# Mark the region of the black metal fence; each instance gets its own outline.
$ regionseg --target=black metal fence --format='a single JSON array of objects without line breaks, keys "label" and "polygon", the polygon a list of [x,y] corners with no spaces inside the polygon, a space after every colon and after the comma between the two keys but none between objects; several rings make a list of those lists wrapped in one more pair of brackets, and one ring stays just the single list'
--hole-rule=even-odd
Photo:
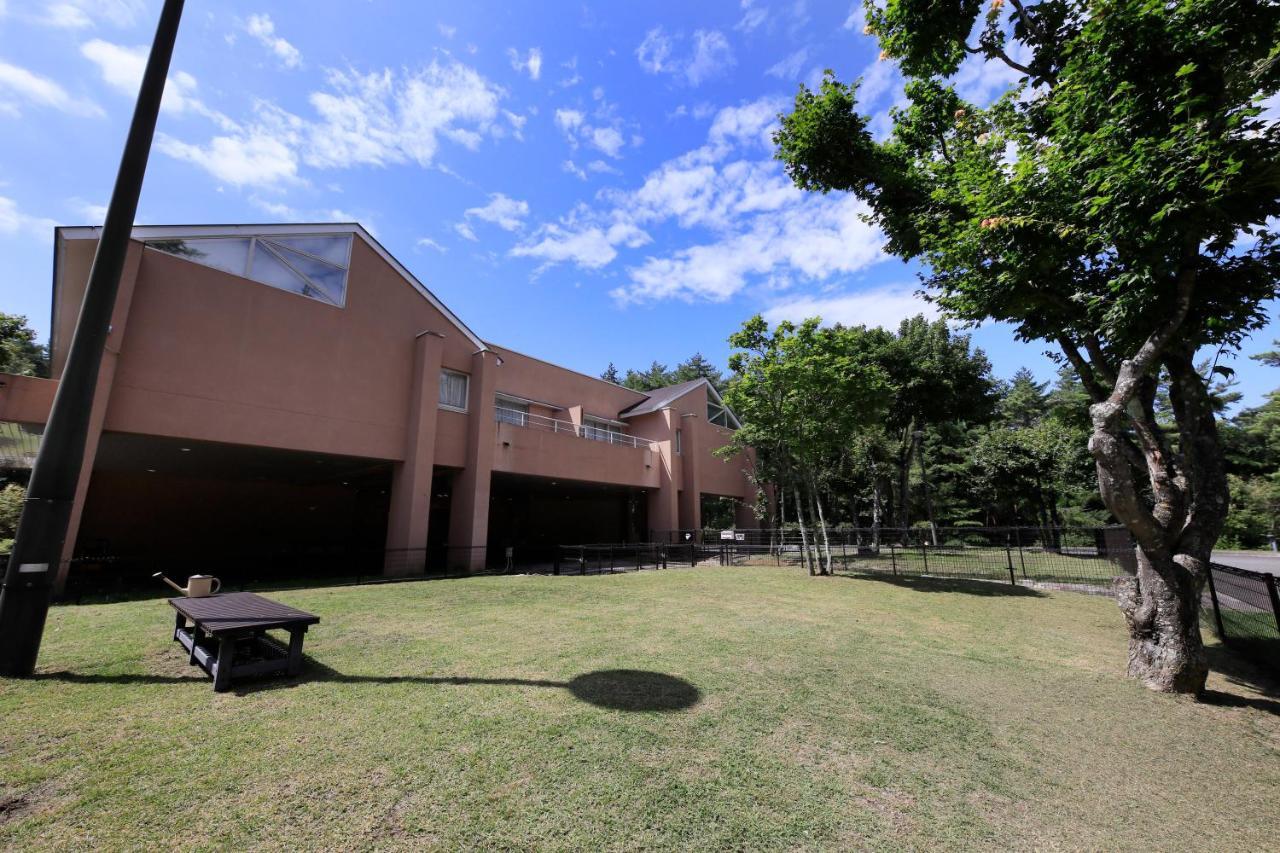
[{"label": "black metal fence", "polygon": [[555,561],[552,568],[552,574],[598,574],[649,569],[665,569],[673,565],[685,565],[694,566],[706,556],[698,546],[669,545],[662,543],[603,543],[598,544],[564,545],[558,547]]},{"label": "black metal fence", "polygon": [[[593,574],[694,564],[719,557],[716,549],[655,543],[606,543],[568,546],[458,547],[389,550],[311,549],[280,550],[271,553],[210,551],[156,556],[103,555],[76,557],[67,568],[66,582],[59,600],[78,603],[96,602],[174,594],[153,574],[162,573],[181,585],[194,573],[217,576],[226,590],[275,589],[296,586],[363,584],[495,574],[533,573],[546,574]],[[0,554],[0,570],[7,556]]]},{"label": "black metal fence", "polygon": [[[1108,595],[1115,578],[1134,573],[1136,566],[1132,549],[1103,549],[1081,547],[1048,549],[1035,545],[1006,544],[999,546],[953,544],[936,546],[925,543],[904,546],[894,541],[876,545],[852,543],[842,539],[829,543],[832,571],[842,572],[924,576],[993,581],[1034,587],[1063,589]],[[804,547],[797,543],[783,543],[772,546],[727,541],[722,547],[726,564],[768,563],[796,565],[805,563]],[[826,565],[824,551],[810,543],[810,555],[822,568]]]},{"label": "black metal fence", "polygon": [[1280,670],[1280,591],[1277,586],[1280,579],[1273,575],[1211,563],[1202,615],[1217,637],[1225,644],[1258,661]]}]

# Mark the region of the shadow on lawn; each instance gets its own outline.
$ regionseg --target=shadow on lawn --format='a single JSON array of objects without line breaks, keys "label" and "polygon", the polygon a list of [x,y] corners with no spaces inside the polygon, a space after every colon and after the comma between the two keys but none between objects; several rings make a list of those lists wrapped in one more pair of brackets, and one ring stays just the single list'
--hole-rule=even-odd
[{"label": "shadow on lawn", "polygon": [[836,573],[834,577],[840,577],[876,581],[920,592],[955,592],[983,596],[1044,597],[1044,593],[1027,587],[1014,585],[996,580],[988,581],[930,576],[887,575],[875,572],[851,572],[849,573]]},{"label": "shadow on lawn", "polygon": [[[246,681],[232,684],[234,693],[241,696],[270,690],[291,688],[307,682],[366,684],[487,685],[567,689],[577,699],[599,707],[625,711],[679,711],[696,705],[701,699],[701,691],[688,681],[665,673],[625,669],[601,670],[578,675],[566,682],[549,680],[455,676],[346,675],[305,655],[304,671],[298,676]],[[144,674],[95,675],[61,671],[36,674],[36,679],[88,684],[177,684],[196,681],[208,682],[208,678]]]}]

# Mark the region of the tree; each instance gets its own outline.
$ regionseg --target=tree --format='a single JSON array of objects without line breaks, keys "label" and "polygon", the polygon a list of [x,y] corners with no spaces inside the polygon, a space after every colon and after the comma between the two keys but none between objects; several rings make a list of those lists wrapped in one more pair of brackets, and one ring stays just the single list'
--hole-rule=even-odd
[{"label": "tree", "polygon": [[[1259,102],[1280,90],[1280,4],[1191,0],[1160,4],[1140,0],[993,2],[979,28],[976,47],[966,42],[982,10],[975,0],[889,0],[866,6],[868,28],[907,76],[906,107],[894,110],[892,136],[877,142],[856,107],[857,84],[843,85],[829,71],[816,93],[803,86],[775,138],[792,180],[804,190],[851,192],[865,203],[892,253],[926,263],[925,281],[941,306],[959,319],[1008,321],[1021,339],[1054,342],[1077,373],[1092,401],[1090,446],[1103,500],[1138,542],[1138,573],[1117,589],[1130,632],[1128,673],[1158,691],[1199,693],[1207,675],[1197,615],[1209,557],[1227,516],[1228,484],[1209,388],[1193,362],[1201,347],[1234,348],[1264,321],[1263,302],[1278,292],[1280,241],[1266,222],[1280,213],[1280,127],[1260,119]],[[967,102],[946,82],[970,53],[1005,65],[1022,75],[1019,85],[987,108]],[[1153,410],[1159,371],[1168,375],[1174,430],[1161,429]]]},{"label": "tree", "polygon": [[[748,447],[755,449],[760,473],[777,486],[779,502],[793,501],[805,560],[811,574],[829,574],[832,568],[823,497],[825,481],[846,451],[845,438],[878,421],[886,402],[887,379],[879,363],[876,337],[863,328],[822,328],[816,318],[797,325],[785,321],[772,328],[757,314],[728,340],[737,351],[730,358],[731,377],[724,400],[744,424],[721,454],[732,454]],[[815,549],[822,553],[821,561],[813,557],[808,539],[808,530],[815,528]]]},{"label": "tree", "polygon": [[997,407],[1002,420],[1007,424],[1025,427],[1030,427],[1037,423],[1048,411],[1048,396],[1045,391],[1049,384],[1035,382],[1034,374],[1026,367],[1020,367],[1010,382],[1000,389],[1000,400]]},{"label": "tree", "polygon": [[610,362],[605,370],[600,374],[600,378],[608,382],[619,385],[622,385],[622,379],[617,368],[613,362]]},{"label": "tree", "polygon": [[923,441],[927,430],[952,421],[982,421],[990,417],[994,400],[989,363],[981,349],[970,351],[970,337],[952,333],[945,320],[928,321],[922,314],[902,321],[897,334],[884,339],[878,358],[889,379],[889,401],[886,426],[897,439],[896,464],[898,477],[894,499],[897,514],[896,525],[901,528],[909,527],[910,471],[913,461],[919,464],[926,516],[936,541],[936,527]]},{"label": "tree", "polygon": [[722,372],[699,352],[694,354],[691,358],[678,364],[670,376],[673,383],[680,383],[702,378],[706,378],[718,392],[723,393],[725,382]]},{"label": "tree", "polygon": [[30,329],[26,316],[7,314],[0,311],[0,372],[18,375],[39,376],[48,376],[48,357],[46,347],[37,342],[35,330]]},{"label": "tree", "polygon": [[666,365],[654,360],[646,371],[642,372],[629,368],[621,384],[636,391],[647,392],[673,384],[672,377]]}]

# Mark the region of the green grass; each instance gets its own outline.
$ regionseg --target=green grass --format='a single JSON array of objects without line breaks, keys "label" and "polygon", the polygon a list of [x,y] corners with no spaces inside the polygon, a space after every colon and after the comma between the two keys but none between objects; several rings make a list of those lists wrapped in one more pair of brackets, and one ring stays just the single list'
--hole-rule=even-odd
[{"label": "green grass", "polygon": [[[1212,676],[1213,705],[1153,694],[1124,677],[1125,645],[1121,616],[1109,599],[948,580],[810,578],[794,568],[717,567],[588,577],[495,577],[348,588],[288,590],[274,596],[323,616],[308,638],[309,676],[216,695],[169,639],[171,611],[159,600],[54,608],[36,681],[0,681],[0,846],[15,848],[214,848],[941,849],[981,846],[1028,848],[1264,849],[1280,836],[1280,703],[1255,671],[1243,667]],[[652,671],[692,684],[697,703],[666,711],[635,710],[652,697],[578,675],[617,669]]]}]

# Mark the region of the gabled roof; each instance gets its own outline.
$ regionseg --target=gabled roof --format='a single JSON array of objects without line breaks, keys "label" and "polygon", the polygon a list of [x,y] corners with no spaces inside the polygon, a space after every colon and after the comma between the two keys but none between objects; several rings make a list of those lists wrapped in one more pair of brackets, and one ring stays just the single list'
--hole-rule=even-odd
[{"label": "gabled roof", "polygon": [[[359,224],[347,223],[234,224],[133,226],[131,237],[135,240],[144,241],[160,239],[258,235],[293,236],[320,234],[350,234],[361,239],[371,248],[453,325],[479,350],[488,350],[487,345],[440,300]],[[56,244],[63,239],[98,239],[102,226],[62,226],[55,229],[55,253],[54,286],[57,286]]]},{"label": "gabled roof", "polygon": [[712,384],[704,377],[650,391],[648,398],[622,411],[618,416],[624,419],[651,413],[669,407],[676,401],[700,386],[705,385],[711,399],[726,410],[736,426],[742,427],[734,412],[724,405],[722,397]]}]

